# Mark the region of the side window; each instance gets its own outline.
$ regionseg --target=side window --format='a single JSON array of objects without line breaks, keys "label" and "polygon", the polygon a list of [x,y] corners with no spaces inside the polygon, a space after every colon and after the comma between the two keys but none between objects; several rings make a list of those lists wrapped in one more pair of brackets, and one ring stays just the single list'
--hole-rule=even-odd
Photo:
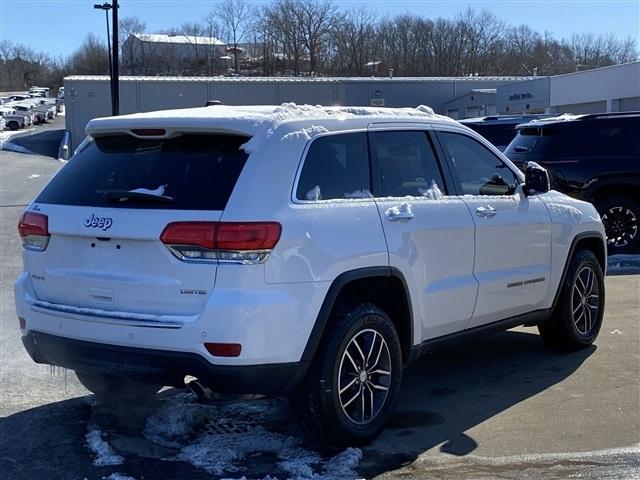
[{"label": "side window", "polygon": [[386,131],[370,133],[372,162],[378,174],[376,195],[383,197],[388,196],[398,197],[407,196],[424,196],[434,199],[441,197],[444,190],[444,184],[432,146],[426,132],[422,131]]},{"label": "side window", "polygon": [[323,200],[343,198],[371,198],[367,138],[365,133],[350,133],[321,137],[313,141],[307,153],[297,186],[296,198],[300,200]]},{"label": "side window", "polygon": [[619,156],[626,157],[636,155],[640,152],[640,136],[638,133],[640,130],[640,122],[634,122],[631,118],[629,122],[621,121],[613,121],[607,120],[600,122],[592,138],[593,148],[592,153],[606,156]]},{"label": "side window", "polygon": [[463,194],[476,195],[510,195],[514,193],[519,181],[518,177],[508,168],[504,162],[485,147],[474,139],[462,134],[447,132],[439,132],[438,137],[451,158],[452,164],[461,186]]}]

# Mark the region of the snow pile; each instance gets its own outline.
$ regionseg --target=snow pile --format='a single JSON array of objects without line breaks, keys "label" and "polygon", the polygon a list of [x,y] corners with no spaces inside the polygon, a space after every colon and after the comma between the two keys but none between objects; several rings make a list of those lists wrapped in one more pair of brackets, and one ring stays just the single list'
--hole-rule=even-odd
[{"label": "snow pile", "polygon": [[349,448],[331,458],[324,458],[321,454],[306,447],[302,437],[270,430],[274,428],[283,428],[292,423],[286,401],[269,399],[209,404],[198,404],[192,394],[180,394],[169,399],[159,411],[148,419],[144,434],[148,440],[167,446],[180,448],[175,460],[185,461],[213,475],[251,476],[250,464],[257,459],[272,461],[274,470],[268,478],[276,480],[277,475],[286,478],[305,480],[309,479],[344,480],[359,478],[356,471],[363,454],[359,449]]},{"label": "snow pile", "polygon": [[178,395],[168,406],[148,419],[143,434],[149,440],[164,446],[170,447],[179,448],[186,442],[194,438],[200,429],[202,429],[206,418],[206,410],[202,405],[182,402],[184,395]]},{"label": "snow pile", "polygon": [[[288,474],[288,478],[305,479],[343,480],[359,478],[354,468],[357,468],[362,457],[362,452],[358,449],[350,448],[323,462],[322,455],[303,447],[301,439],[269,431],[259,426],[245,433],[217,434],[204,434],[195,442],[183,448],[177,458],[186,461],[215,475],[238,472],[244,460],[257,454],[271,454],[277,457],[277,466]],[[321,473],[316,473],[315,467],[320,466]]]},{"label": "snow pile", "polygon": [[135,478],[131,477],[118,473],[112,473],[112,474],[105,478],[105,480],[136,480]]},{"label": "snow pile", "polygon": [[326,133],[330,132],[325,127],[321,126],[312,126],[308,128],[286,134],[280,141],[287,141],[293,139],[302,139],[307,141],[319,134]]},{"label": "snow pile", "polygon": [[[309,119],[310,121],[332,119],[341,120],[363,116],[377,116],[387,120],[391,118],[416,118],[414,117],[454,121],[447,117],[435,114],[431,108],[423,105],[413,108],[391,108],[355,107],[329,107],[305,105],[298,105],[294,103],[285,103],[274,109],[272,113],[255,121],[253,127],[252,138],[240,147],[247,153],[250,154],[260,150],[268,138],[272,136],[282,124],[288,121]],[[284,135],[283,140],[304,138],[309,139],[316,134],[328,132],[326,128],[319,126],[312,127]]]},{"label": "snow pile", "polygon": [[432,179],[430,187],[426,189],[420,188],[418,189],[421,196],[433,200],[440,200],[444,197],[442,193],[434,179]]},{"label": "snow pile", "polygon": [[102,438],[103,434],[100,430],[93,426],[90,426],[85,437],[87,446],[96,456],[93,463],[96,466],[119,465],[123,463],[124,459],[120,455],[116,454],[108,443]]},{"label": "snow pile", "polygon": [[297,105],[294,103],[285,103],[280,106],[275,108],[272,114],[265,117],[255,122],[253,128],[253,134],[250,140],[240,147],[248,154],[250,154],[260,150],[264,144],[277,130],[284,122],[294,120],[302,120],[306,118],[313,120],[325,119],[332,118],[331,114],[321,106]]},{"label": "snow pile", "polygon": [[607,274],[640,274],[640,255],[630,255],[618,254],[609,256],[608,259]]},{"label": "snow pile", "polygon": [[345,193],[344,198],[349,199],[351,199],[374,198],[371,192],[367,189],[363,189],[361,190],[357,190],[349,193]]},{"label": "snow pile", "polygon": [[322,199],[321,190],[319,185],[317,185],[314,187],[305,194],[305,199],[311,201],[317,201]]},{"label": "snow pile", "polygon": [[553,117],[540,118],[531,120],[531,123],[544,123],[548,122],[569,121],[573,121],[579,119],[586,114],[575,114],[565,113],[560,115]]}]

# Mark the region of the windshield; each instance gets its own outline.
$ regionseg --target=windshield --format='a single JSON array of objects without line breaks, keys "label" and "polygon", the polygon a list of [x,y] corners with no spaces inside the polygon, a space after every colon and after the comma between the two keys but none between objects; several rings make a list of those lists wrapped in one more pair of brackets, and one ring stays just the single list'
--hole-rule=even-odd
[{"label": "windshield", "polygon": [[217,135],[189,134],[169,139],[141,139],[128,135],[117,135],[97,138],[87,143],[51,181],[36,200],[40,203],[86,206],[202,210],[223,210],[248,156],[239,147],[247,141],[247,137],[235,135]]}]

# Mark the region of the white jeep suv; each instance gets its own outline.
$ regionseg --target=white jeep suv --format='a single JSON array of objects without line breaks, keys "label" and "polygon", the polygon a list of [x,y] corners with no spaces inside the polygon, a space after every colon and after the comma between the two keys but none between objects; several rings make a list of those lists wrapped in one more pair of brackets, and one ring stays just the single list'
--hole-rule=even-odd
[{"label": "white jeep suv", "polygon": [[35,361],[74,369],[83,385],[103,398],[154,394],[162,385],[183,386],[186,375],[217,392],[288,395],[305,431],[313,438],[338,445],[367,442],[381,431],[397,402],[403,367],[427,350],[464,336],[523,325],[537,326],[544,341],[557,348],[573,349],[591,345],[600,330],[604,309],[605,232],[594,206],[549,190],[547,172],[532,163],[524,175],[492,145],[471,130],[424,107],[399,109],[284,105],[244,107],[215,106],[95,119],[87,125],[88,138],[27,209],[18,225],[24,246],[24,270],[15,284],[16,305],[25,347]]}]

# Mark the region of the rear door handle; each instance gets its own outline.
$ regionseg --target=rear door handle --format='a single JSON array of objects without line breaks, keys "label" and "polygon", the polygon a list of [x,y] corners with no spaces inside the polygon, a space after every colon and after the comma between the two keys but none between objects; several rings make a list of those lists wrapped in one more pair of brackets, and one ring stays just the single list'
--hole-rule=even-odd
[{"label": "rear door handle", "polygon": [[490,218],[496,215],[497,213],[496,209],[490,206],[481,206],[476,209],[476,214],[479,218],[480,217]]},{"label": "rear door handle", "polygon": [[401,205],[392,207],[386,210],[385,214],[389,221],[395,222],[406,221],[413,219],[415,217],[412,211],[411,206],[407,201]]}]

